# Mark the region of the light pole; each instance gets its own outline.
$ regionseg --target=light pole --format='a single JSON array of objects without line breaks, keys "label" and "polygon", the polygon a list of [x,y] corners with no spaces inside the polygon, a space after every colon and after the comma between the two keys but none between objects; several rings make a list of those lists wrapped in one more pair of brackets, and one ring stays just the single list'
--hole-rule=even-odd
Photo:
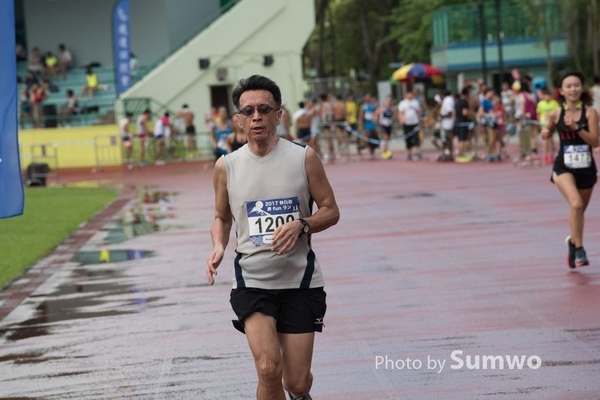
[{"label": "light pole", "polygon": [[498,52],[499,68],[500,78],[499,83],[500,88],[504,80],[504,75],[503,52],[503,32],[501,26],[501,19],[500,0],[495,0],[496,23],[497,27],[497,38]]},{"label": "light pole", "polygon": [[482,63],[482,70],[483,80],[484,84],[487,84],[487,76],[486,53],[485,48],[486,36],[485,31],[484,8],[484,0],[476,0],[478,9],[479,22],[480,38],[481,53]]}]

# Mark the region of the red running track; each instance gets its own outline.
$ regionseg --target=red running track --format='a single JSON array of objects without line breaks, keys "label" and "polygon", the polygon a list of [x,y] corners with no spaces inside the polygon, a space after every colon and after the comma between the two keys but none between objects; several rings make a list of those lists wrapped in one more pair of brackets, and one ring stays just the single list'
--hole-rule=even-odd
[{"label": "red running track", "polygon": [[[600,208],[596,192],[586,214],[585,245],[592,265],[571,272],[565,264],[568,207],[556,188],[549,182],[550,167],[516,168],[507,163],[440,164],[433,162],[410,163],[397,152],[392,160],[326,165],[342,214],[338,226],[313,236],[314,249],[324,269],[328,302],[324,333],[317,335],[313,366],[315,399],[600,399]],[[155,249],[156,258],[92,266],[62,265],[0,323],[0,398],[85,399],[253,399],[256,379],[244,336],[233,329],[228,301],[233,255],[231,244],[214,288],[205,284],[204,261],[211,247],[208,230],[213,216],[211,170],[194,163],[140,169],[108,171],[94,175],[62,173],[61,180],[69,182],[101,178],[104,184],[151,185],[153,189],[177,192],[169,204],[170,217],[160,222],[177,228],[135,238],[110,248]],[[506,356],[525,361],[522,369],[508,367]],[[83,248],[100,248],[101,230]]]}]

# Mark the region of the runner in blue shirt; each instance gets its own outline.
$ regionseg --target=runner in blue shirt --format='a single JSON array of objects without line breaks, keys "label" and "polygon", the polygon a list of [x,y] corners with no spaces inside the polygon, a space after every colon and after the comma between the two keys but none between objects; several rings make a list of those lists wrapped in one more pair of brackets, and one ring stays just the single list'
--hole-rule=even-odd
[{"label": "runner in blue shirt", "polygon": [[[371,159],[375,159],[375,150],[379,145],[379,138],[377,132],[377,127],[375,119],[375,113],[377,106],[375,99],[368,91],[364,96],[364,101],[359,114],[359,124],[361,131],[362,140],[368,141],[368,145]],[[359,147],[359,156],[360,154],[360,146]]]}]

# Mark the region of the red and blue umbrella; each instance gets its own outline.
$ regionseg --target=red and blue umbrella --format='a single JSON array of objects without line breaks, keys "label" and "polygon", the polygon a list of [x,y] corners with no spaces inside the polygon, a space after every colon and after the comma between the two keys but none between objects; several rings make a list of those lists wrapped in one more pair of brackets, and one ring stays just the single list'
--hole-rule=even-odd
[{"label": "red and blue umbrella", "polygon": [[425,82],[437,84],[438,83],[442,83],[444,80],[442,71],[428,64],[420,63],[410,63],[400,68],[393,73],[392,79],[398,82]]}]

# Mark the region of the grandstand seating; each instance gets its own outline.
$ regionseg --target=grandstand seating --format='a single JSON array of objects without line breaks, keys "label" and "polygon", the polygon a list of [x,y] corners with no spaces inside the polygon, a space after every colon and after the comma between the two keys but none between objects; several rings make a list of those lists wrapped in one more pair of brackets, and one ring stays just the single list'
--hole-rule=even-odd
[{"label": "grandstand seating", "polygon": [[[115,85],[114,72],[114,68],[101,66],[92,69],[97,74],[100,85],[108,85],[107,90],[100,90],[95,92],[92,100],[88,100],[87,93],[80,99],[79,104],[82,109],[93,108],[94,112],[86,112],[71,117],[71,125],[75,126],[105,124],[115,123],[114,114],[114,102],[117,98]],[[79,97],[81,90],[86,84],[86,71],[84,67],[78,67],[70,70],[67,75],[67,80],[63,80],[59,73],[59,79],[51,83],[58,88],[58,92],[49,92],[48,97],[43,104],[46,105],[55,105],[58,112],[63,107],[66,102],[66,93],[68,89],[72,89],[76,97]],[[19,62],[17,68],[17,74],[24,80],[26,76],[27,68],[27,62]],[[20,124],[23,129],[28,129],[33,128],[32,120],[21,115],[21,119]],[[19,85],[19,101],[22,91],[22,85]]]}]

